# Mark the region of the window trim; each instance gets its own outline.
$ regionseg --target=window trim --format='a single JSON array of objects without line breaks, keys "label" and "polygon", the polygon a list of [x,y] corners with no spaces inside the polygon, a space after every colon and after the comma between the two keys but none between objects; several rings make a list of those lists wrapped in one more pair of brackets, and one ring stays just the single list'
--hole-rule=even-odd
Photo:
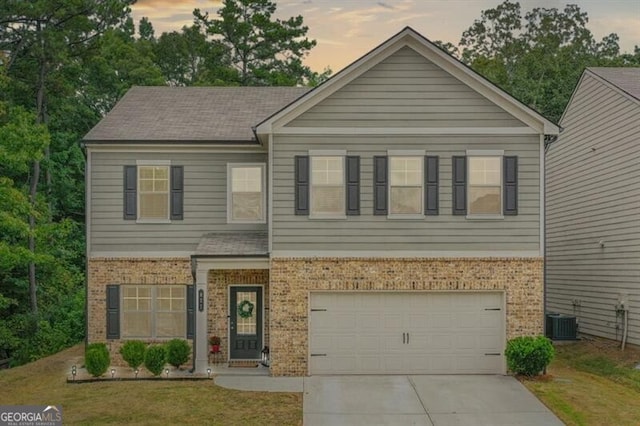
[{"label": "window trim", "polygon": [[[387,188],[388,210],[387,219],[419,219],[424,220],[425,216],[425,178],[424,174],[425,164],[424,164],[426,152],[425,150],[387,150],[388,172],[387,170],[388,177]],[[391,190],[392,186],[391,181],[392,167],[391,169],[392,158],[397,158],[400,157],[418,158],[420,161],[420,168],[419,168],[421,176],[420,183],[420,212],[418,213],[401,214],[397,213],[391,213],[392,209],[392,203]]]},{"label": "window trim", "polygon": [[[346,193],[347,189],[346,162],[347,150],[309,150],[308,154],[309,158],[309,212],[308,219],[325,220],[347,220],[346,208]],[[342,171],[342,176],[343,200],[343,212],[334,214],[320,213],[314,213],[313,206],[314,189],[313,174],[313,161],[314,157],[338,157],[341,159]]]},{"label": "window trim", "polygon": [[[137,187],[136,194],[136,208],[137,212],[136,223],[146,224],[171,223],[171,160],[136,160],[136,183]],[[140,199],[141,197],[140,174],[142,167],[163,167],[167,168],[168,183],[167,192],[167,215],[166,219],[160,218],[141,218],[141,204]]]},{"label": "window trim", "polygon": [[[120,291],[119,299],[120,307],[119,312],[120,320],[120,339],[125,340],[151,340],[166,341],[177,338],[187,339],[187,317],[188,312],[187,289],[188,285],[177,284],[163,285],[141,284],[120,284]],[[185,326],[182,334],[178,336],[164,337],[158,337],[156,328],[157,324],[156,314],[160,312],[157,308],[158,288],[165,287],[183,288],[184,292],[184,310],[183,314],[185,318]],[[146,287],[150,288],[150,294],[151,304],[149,313],[150,317],[151,336],[126,336],[124,319],[125,317],[124,300],[125,288],[135,288]],[[135,311],[126,311],[130,313]]]},{"label": "window trim", "polygon": [[[267,205],[266,182],[266,163],[260,162],[243,162],[241,163],[227,163],[227,195],[226,199],[227,207],[227,224],[267,224]],[[238,168],[252,168],[257,167],[261,169],[261,191],[262,213],[262,218],[258,220],[241,220],[233,219],[232,196],[233,195],[232,188],[232,170],[237,167]]]},{"label": "window trim", "polygon": [[[504,150],[467,150],[466,155],[467,159],[466,163],[467,183],[467,201],[467,212],[466,219],[473,220],[504,220],[504,216],[503,212],[504,206],[504,173],[503,169],[504,157]],[[472,185],[471,182],[471,175],[470,171],[471,163],[470,159],[474,157],[494,157],[499,158],[499,162],[500,182],[498,186],[500,190],[500,208],[498,214],[485,214],[471,213],[471,204],[470,189]]]}]

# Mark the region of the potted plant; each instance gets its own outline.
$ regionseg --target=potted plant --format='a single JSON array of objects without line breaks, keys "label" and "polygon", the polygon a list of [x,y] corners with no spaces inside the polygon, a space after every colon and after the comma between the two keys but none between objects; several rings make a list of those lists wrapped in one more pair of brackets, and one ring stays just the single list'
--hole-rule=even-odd
[{"label": "potted plant", "polygon": [[211,353],[218,353],[220,352],[220,348],[221,340],[219,336],[214,335],[209,337],[209,342],[211,346]]}]

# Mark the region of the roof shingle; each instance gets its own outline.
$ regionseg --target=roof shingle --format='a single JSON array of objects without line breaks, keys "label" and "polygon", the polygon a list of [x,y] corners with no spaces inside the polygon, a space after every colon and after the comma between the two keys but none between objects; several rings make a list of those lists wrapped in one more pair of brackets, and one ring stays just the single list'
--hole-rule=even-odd
[{"label": "roof shingle", "polygon": [[309,88],[301,87],[149,87],[137,86],[130,89],[116,105],[85,137],[85,141],[254,141],[253,126],[307,92]]},{"label": "roof shingle", "polygon": [[236,233],[210,233],[202,236],[195,253],[196,256],[264,256],[268,255],[268,237],[266,232],[238,232]]},{"label": "roof shingle", "polygon": [[640,100],[640,67],[591,67],[587,69],[605,80],[637,99]]}]

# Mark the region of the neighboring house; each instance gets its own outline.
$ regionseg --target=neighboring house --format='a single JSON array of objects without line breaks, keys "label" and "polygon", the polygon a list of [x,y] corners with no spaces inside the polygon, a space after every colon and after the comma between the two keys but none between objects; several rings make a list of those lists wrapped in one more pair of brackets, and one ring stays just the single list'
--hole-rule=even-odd
[{"label": "neighboring house", "polygon": [[315,89],[273,87],[237,88],[133,88],[85,138],[87,157],[88,341],[107,341],[114,357],[124,339],[194,338],[196,372],[207,369],[208,335],[222,336],[222,361],[260,360],[262,348],[269,346],[271,375],[411,373],[503,373],[506,369],[503,354],[507,338],[543,333],[543,166],[545,142],[556,137],[560,128],[499,89],[411,29],[406,28]]},{"label": "neighboring house", "polygon": [[547,312],[577,315],[580,332],[614,339],[622,339],[624,325],[624,311],[628,311],[628,339],[630,343],[640,344],[640,68],[589,68],[584,71],[559,123],[564,129],[558,141],[551,145],[547,154]]}]

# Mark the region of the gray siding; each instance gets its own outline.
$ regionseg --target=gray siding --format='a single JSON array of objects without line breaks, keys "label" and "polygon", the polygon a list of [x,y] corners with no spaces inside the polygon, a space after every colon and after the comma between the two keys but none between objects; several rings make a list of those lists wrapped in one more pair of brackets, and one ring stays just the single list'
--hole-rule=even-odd
[{"label": "gray siding", "polygon": [[621,338],[621,318],[616,316],[614,308],[620,294],[627,294],[631,311],[629,341],[640,345],[640,142],[640,105],[592,77],[586,73],[561,123],[565,129],[558,140],[549,150],[547,164],[547,311],[577,315],[582,332],[610,338]]},{"label": "gray siding", "polygon": [[294,127],[524,127],[524,124],[410,48],[405,47],[374,66],[341,89],[290,122],[287,126]]},{"label": "gray siding", "polygon": [[[267,154],[255,153],[133,153],[91,152],[91,228],[90,235],[92,252],[194,251],[202,234],[211,232],[267,230],[267,224],[227,224],[227,163],[252,162],[267,163]],[[136,160],[171,160],[172,165],[184,165],[184,220],[163,224],[144,224],[131,220],[123,220],[123,165],[136,165]]]},{"label": "gray siding", "polygon": [[[539,135],[524,136],[472,136],[388,137],[380,136],[364,137],[358,136],[312,137],[276,136],[274,140],[273,177],[273,250],[370,250],[391,251],[395,250],[428,251],[538,251],[540,238]],[[451,165],[453,155],[464,155],[467,149],[503,149],[505,155],[519,155],[519,215],[497,220],[471,220],[461,216],[452,216]],[[319,220],[294,215],[294,155],[307,155],[313,149],[347,149],[347,155],[361,155],[361,216],[350,216],[344,220]],[[373,216],[373,155],[386,155],[388,149],[414,149],[426,150],[426,154],[440,156],[440,215],[415,219],[389,219],[385,216]]]}]

